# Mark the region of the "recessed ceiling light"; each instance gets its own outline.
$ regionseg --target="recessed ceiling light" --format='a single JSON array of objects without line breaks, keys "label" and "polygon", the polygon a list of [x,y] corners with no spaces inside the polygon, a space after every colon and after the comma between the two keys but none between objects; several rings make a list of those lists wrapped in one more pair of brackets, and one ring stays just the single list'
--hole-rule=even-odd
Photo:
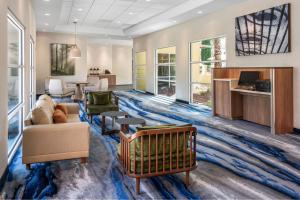
[{"label": "recessed ceiling light", "polygon": [[204,12],[200,10],[200,11],[197,12],[197,14],[202,14]]},{"label": "recessed ceiling light", "polygon": [[78,22],[79,20],[80,19],[76,18],[72,21],[74,22]]},{"label": "recessed ceiling light", "polygon": [[175,23],[177,23],[177,21],[175,20],[172,21]]},{"label": "recessed ceiling light", "polygon": [[132,12],[127,13],[130,15],[131,15],[135,14]]},{"label": "recessed ceiling light", "polygon": [[44,2],[50,2],[50,0],[44,0]]},{"label": "recessed ceiling light", "polygon": [[52,14],[48,13],[43,14],[46,16],[50,16]]},{"label": "recessed ceiling light", "polygon": [[45,27],[46,26],[50,25],[48,23],[44,23]]},{"label": "recessed ceiling light", "polygon": [[150,2],[152,0],[146,0],[146,2]]},{"label": "recessed ceiling light", "polygon": [[80,12],[84,10],[81,8],[76,9]]},{"label": "recessed ceiling light", "polygon": [[117,21],[118,24],[121,24],[121,21]]}]

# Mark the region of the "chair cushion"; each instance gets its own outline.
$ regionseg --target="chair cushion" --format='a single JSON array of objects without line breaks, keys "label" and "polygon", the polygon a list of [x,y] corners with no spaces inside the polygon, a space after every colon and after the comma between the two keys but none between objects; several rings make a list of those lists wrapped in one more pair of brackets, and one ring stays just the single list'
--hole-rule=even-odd
[{"label": "chair cushion", "polygon": [[111,91],[107,91],[103,92],[104,91],[99,91],[97,92],[89,92],[87,96],[88,101],[91,106],[92,104],[93,106],[94,102],[93,94],[109,94],[109,102],[111,102],[112,92]]},{"label": "chair cushion", "polygon": [[31,112],[31,120],[33,124],[34,125],[51,124],[53,123],[52,117],[49,117],[45,111],[46,110],[41,107],[35,107]]},{"label": "chair cushion", "polygon": [[58,104],[55,106],[55,110],[59,109],[60,110],[67,116],[68,114],[67,106],[64,104]]},{"label": "chair cushion", "polygon": [[117,105],[110,103],[111,104],[103,105],[89,105],[88,103],[87,108],[87,114],[100,114],[104,112],[111,111],[119,111],[119,107]]},{"label": "chair cushion", "polygon": [[93,95],[94,103],[96,105],[106,105],[110,103],[110,101],[109,94],[107,93],[102,93],[104,94],[98,93],[93,93],[95,94],[91,94]]},{"label": "chair cushion", "polygon": [[58,109],[56,109],[53,114],[53,119],[54,123],[67,123],[67,117],[62,110]]}]

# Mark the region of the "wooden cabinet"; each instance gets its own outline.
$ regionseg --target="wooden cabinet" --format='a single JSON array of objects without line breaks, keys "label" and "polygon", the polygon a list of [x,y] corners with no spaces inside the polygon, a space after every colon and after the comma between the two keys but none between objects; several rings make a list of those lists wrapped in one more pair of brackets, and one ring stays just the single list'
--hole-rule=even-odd
[{"label": "wooden cabinet", "polygon": [[[293,132],[293,68],[287,67],[242,67],[238,68],[213,68],[213,111],[214,115],[224,117],[230,119],[236,119],[238,118],[257,123],[263,125],[271,127],[271,133],[289,133]],[[271,83],[271,92],[265,92],[237,89],[237,81],[239,78],[241,71],[260,71],[260,79],[270,79]]]},{"label": "wooden cabinet", "polygon": [[99,79],[102,79],[107,78],[108,80],[108,85],[111,86],[115,86],[116,84],[116,75],[112,74],[101,74],[97,75],[90,75],[88,76],[99,77]]}]

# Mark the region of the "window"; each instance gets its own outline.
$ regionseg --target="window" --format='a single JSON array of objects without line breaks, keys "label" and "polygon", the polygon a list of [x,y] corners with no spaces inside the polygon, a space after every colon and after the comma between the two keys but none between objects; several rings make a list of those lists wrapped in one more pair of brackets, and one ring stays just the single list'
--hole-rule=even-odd
[{"label": "window", "polygon": [[15,148],[19,142],[21,137],[23,120],[23,81],[24,59],[24,43],[23,45],[24,37],[24,29],[12,15],[8,14],[8,19],[7,23],[8,29],[8,65],[8,128],[8,147],[9,159],[13,153]]},{"label": "window", "polygon": [[135,89],[141,91],[146,91],[146,82],[145,78],[146,62],[146,52],[144,51],[142,52],[137,52],[135,55]]},{"label": "window", "polygon": [[221,38],[210,39],[193,42],[190,45],[190,99],[191,103],[207,105],[211,107],[211,77],[212,79],[211,72],[211,68],[224,67],[226,66],[226,39],[223,37],[219,37]]},{"label": "window", "polygon": [[169,48],[165,48],[157,49],[156,52],[156,94],[159,95],[167,96],[173,98],[175,98],[176,81],[176,47],[167,47]]},{"label": "window", "polygon": [[34,59],[35,57],[35,50],[34,43],[32,39],[30,39],[30,110],[32,109],[35,103],[36,98],[35,89],[35,75],[36,75]]}]

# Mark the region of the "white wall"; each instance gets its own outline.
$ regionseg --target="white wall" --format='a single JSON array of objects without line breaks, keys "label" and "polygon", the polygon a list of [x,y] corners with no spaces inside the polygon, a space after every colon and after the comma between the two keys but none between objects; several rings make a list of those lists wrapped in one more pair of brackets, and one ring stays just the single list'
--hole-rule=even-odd
[{"label": "white wall", "polygon": [[[176,75],[176,94],[178,99],[189,101],[189,44],[191,41],[222,36],[226,36],[227,40],[227,67],[258,66],[266,67],[271,66],[282,66],[286,67],[290,66],[294,67],[294,126],[300,128],[300,91],[298,87],[300,84],[300,64],[298,58],[300,54],[300,27],[298,19],[300,19],[300,0],[249,0],[248,1],[226,8],[218,12],[197,18],[182,24],[177,25],[161,31],[150,34],[134,39],[134,52],[146,51],[147,55],[147,91],[154,92],[155,49],[163,47],[176,46],[177,59],[176,62],[177,68]],[[278,5],[285,3],[291,3],[291,36],[292,52],[287,54],[279,54],[243,57],[237,57],[235,54],[235,18],[247,14],[269,8]]]},{"label": "white wall", "polygon": [[113,46],[112,49],[113,54],[112,57],[112,70],[113,74],[116,74],[116,79],[117,85],[132,84],[132,47],[122,46]]},{"label": "white wall", "polygon": [[30,60],[29,57],[29,47],[30,35],[35,42],[36,38],[36,28],[34,11],[30,0],[1,0],[0,7],[0,175],[1,177],[7,165],[8,158],[7,155],[7,139],[8,135],[7,118],[7,103],[8,99],[7,94],[8,94],[7,85],[7,27],[7,13],[9,8],[18,20],[22,23],[25,28],[24,43],[24,62],[25,66],[24,73],[24,114],[26,115],[29,110],[29,72],[30,74],[29,65]]},{"label": "white wall", "polygon": [[[74,44],[74,35],[70,34],[64,34],[48,33],[38,32],[37,35],[37,54],[36,52],[37,58],[37,93],[44,93],[44,80],[50,76],[51,59],[50,58],[50,44],[53,43],[70,44]],[[79,81],[86,80],[88,67],[87,64],[87,42],[85,38],[78,37],[77,40],[77,44],[81,51],[81,58],[75,59],[75,76],[62,76],[56,77],[62,79],[66,81]]]},{"label": "white wall", "polygon": [[99,67],[103,67],[103,69],[107,69],[111,71],[112,71],[112,45],[106,45],[92,44],[88,44],[87,49],[87,62],[88,68],[95,67],[95,66]]}]

